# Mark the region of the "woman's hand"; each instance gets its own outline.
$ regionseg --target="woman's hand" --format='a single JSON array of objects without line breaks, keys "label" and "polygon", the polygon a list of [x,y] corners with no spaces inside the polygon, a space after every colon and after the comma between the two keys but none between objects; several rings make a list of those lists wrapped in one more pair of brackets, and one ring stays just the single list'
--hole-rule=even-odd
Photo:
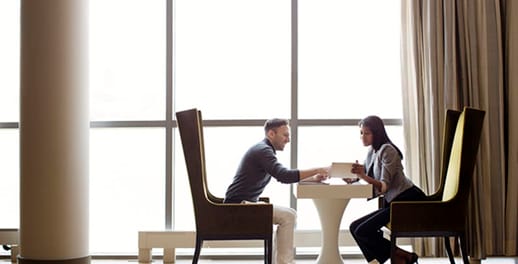
[{"label": "woman's hand", "polygon": [[351,173],[357,174],[359,178],[364,179],[366,177],[365,172],[365,168],[363,164],[359,164],[357,160],[356,161],[356,162],[352,164]]},{"label": "woman's hand", "polygon": [[343,178],[342,180],[346,182],[347,184],[351,184],[359,181],[361,179],[357,178]]},{"label": "woman's hand", "polygon": [[365,170],[363,165],[358,163],[357,159],[356,162],[352,164],[351,171],[351,173],[358,175],[358,178],[343,178],[342,180],[349,184],[351,184],[357,182],[364,177],[365,177]]}]

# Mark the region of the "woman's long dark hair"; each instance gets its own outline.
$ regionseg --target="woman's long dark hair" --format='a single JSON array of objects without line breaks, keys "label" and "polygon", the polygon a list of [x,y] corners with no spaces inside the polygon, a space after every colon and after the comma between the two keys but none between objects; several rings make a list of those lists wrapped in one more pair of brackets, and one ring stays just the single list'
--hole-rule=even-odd
[{"label": "woman's long dark hair", "polygon": [[384,124],[382,119],[374,115],[370,115],[372,116],[368,116],[360,121],[359,124],[360,127],[367,127],[372,133],[372,145],[373,149],[377,151],[382,145],[386,143],[390,143],[398,152],[402,160],[403,159],[403,155],[399,148],[390,140],[386,132]]}]

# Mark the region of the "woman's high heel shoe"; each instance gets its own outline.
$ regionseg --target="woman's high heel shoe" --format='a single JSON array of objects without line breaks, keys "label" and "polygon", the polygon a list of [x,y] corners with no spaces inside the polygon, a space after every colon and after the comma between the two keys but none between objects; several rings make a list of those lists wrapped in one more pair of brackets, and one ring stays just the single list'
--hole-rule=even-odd
[{"label": "woman's high heel shoe", "polygon": [[417,264],[418,262],[418,255],[415,253],[411,253],[411,256],[407,263],[410,264]]}]

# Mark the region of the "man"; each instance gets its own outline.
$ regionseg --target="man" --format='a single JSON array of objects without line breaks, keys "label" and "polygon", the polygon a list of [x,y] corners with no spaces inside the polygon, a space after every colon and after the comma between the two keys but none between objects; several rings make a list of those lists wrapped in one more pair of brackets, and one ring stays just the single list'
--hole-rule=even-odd
[{"label": "man", "polygon": [[[283,119],[271,119],[266,121],[264,126],[265,138],[261,141],[253,146],[247,151],[242,159],[232,182],[228,188],[225,197],[225,203],[236,203],[257,202],[261,194],[272,177],[282,183],[294,183],[302,180],[315,181],[320,181],[327,178],[328,171],[328,167],[315,168],[303,170],[293,169],[288,169],[278,162],[276,155],[276,151],[282,151],[287,143],[290,141],[290,132],[288,120]],[[296,221],[296,212],[294,209],[273,205],[273,223],[278,225],[276,233],[274,236],[275,245],[273,257],[274,261],[278,264],[289,264],[294,263],[294,246],[293,237]]]}]

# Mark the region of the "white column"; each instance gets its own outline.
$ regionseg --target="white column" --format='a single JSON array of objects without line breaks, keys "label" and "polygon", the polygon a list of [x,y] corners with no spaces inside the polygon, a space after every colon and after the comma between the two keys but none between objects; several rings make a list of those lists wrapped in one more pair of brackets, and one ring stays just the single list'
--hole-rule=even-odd
[{"label": "white column", "polygon": [[20,174],[20,252],[19,263],[90,263],[89,250],[89,177],[88,173],[89,159],[88,60],[88,0],[57,0],[45,1],[21,0],[21,49]]}]

